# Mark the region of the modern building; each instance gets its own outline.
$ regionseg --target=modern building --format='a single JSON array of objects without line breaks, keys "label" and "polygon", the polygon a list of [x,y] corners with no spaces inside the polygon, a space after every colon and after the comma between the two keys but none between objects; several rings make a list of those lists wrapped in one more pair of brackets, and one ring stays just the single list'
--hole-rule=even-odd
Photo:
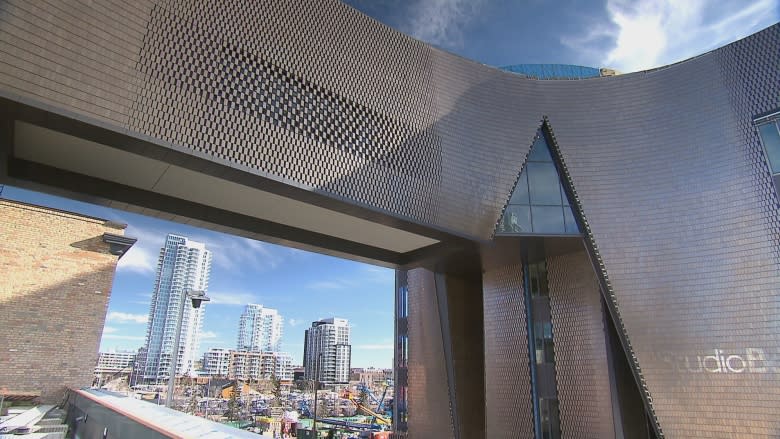
[{"label": "modern building", "polygon": [[228,377],[232,379],[247,380],[267,380],[273,377],[281,381],[293,381],[292,357],[287,353],[269,352],[232,351],[231,353]]},{"label": "modern building", "polygon": [[[186,237],[169,234],[160,252],[154,289],[151,302],[147,330],[144,357],[139,365],[139,372],[145,381],[154,382],[168,379],[175,338],[180,337],[178,354],[176,353],[176,374],[181,375],[193,372],[194,360],[199,347],[200,335],[205,306],[194,308],[184,295],[193,292],[205,292],[208,288],[211,265],[211,252],[205,248],[205,244],[190,240]],[[176,335],[176,329],[181,318],[181,331]]]},{"label": "modern building", "polygon": [[[6,0],[0,20],[0,164],[0,182],[90,200],[135,212],[397,269],[394,427],[399,437],[491,439],[556,437],[651,438],[776,437],[780,428],[780,376],[777,372],[780,311],[780,199],[773,176],[777,169],[775,131],[780,110],[780,24],[686,61],[646,71],[612,76],[582,74],[566,80],[559,69],[549,76],[500,70],[442,51],[388,27],[335,0],[234,2],[215,0],[146,1],[114,7],[75,5],[72,13],[54,13],[24,0]],[[84,323],[96,341],[100,330],[88,322],[100,313],[68,314],[69,323]],[[316,328],[307,337],[307,376],[313,372]],[[37,302],[25,319],[46,323]],[[325,366],[335,371],[335,352]],[[90,375],[95,355],[84,369]]]},{"label": "modern building", "polygon": [[100,352],[98,358],[97,364],[94,370],[95,381],[100,384],[116,378],[128,378],[128,383],[135,381],[132,376],[134,369],[137,352],[133,351],[116,351],[114,352]]},{"label": "modern building", "polygon": [[100,352],[95,370],[95,374],[114,373],[118,372],[133,366],[137,353],[134,351],[116,351],[114,352]]},{"label": "modern building", "polygon": [[204,374],[209,376],[218,377],[227,377],[228,375],[231,361],[231,350],[222,348],[212,348],[204,353],[202,362]]},{"label": "modern building", "polygon": [[329,318],[313,322],[310,328],[305,331],[303,363],[305,368],[305,379],[316,380],[327,384],[348,383],[350,376],[351,355],[350,328],[347,320],[339,318]]},{"label": "modern building", "polygon": [[369,387],[382,387],[388,383],[392,382],[393,376],[393,369],[363,368],[352,368],[350,371],[350,383],[361,383]]},{"label": "modern building", "polygon": [[293,380],[295,381],[304,380],[305,378],[305,368],[301,366],[294,366],[293,369]]},{"label": "modern building", "polygon": [[281,349],[281,340],[283,328],[283,319],[276,309],[266,308],[261,305],[255,304],[247,304],[240,318],[239,323],[238,339],[236,349],[240,351],[263,352],[279,352]]},{"label": "modern building", "polygon": [[123,236],[125,225],[98,218],[6,199],[0,199],[0,389],[5,398],[12,400],[16,394],[35,395],[44,403],[58,403],[68,387],[91,386],[117,262],[136,240]]}]

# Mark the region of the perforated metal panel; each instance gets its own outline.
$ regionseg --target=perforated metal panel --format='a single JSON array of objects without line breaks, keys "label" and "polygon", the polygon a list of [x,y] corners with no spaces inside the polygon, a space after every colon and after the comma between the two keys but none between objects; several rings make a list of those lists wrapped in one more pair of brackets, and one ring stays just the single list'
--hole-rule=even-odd
[{"label": "perforated metal panel", "polygon": [[614,437],[614,428],[605,335],[598,280],[584,251],[546,258],[549,287],[550,306],[554,335],[555,365],[560,415],[561,431],[563,439],[584,438],[596,439]]},{"label": "perforated metal panel", "polygon": [[528,346],[526,311],[524,301],[522,266],[518,262],[488,267],[483,274],[484,323],[485,345],[486,437],[499,439],[534,438],[534,433]]},{"label": "perforated metal panel", "polygon": [[[780,24],[719,50],[663,69],[613,77],[563,81],[532,80],[496,70],[434,49],[375,22],[335,0],[242,2],[237,0],[100,2],[10,0],[0,3],[0,95],[49,111],[62,112],[117,132],[143,136],[160,145],[211,159],[217,171],[224,165],[314,191],[387,214],[475,238],[489,239],[542,117],[547,116],[585,218],[587,234],[634,354],[664,433],[669,437],[774,437],[780,432],[780,381],[775,369],[780,345],[778,292],[780,213],[751,117],[780,107]],[[708,356],[730,358],[737,372],[715,373],[696,366]],[[484,300],[498,316],[515,302],[492,302]],[[489,320],[486,305],[486,334],[505,334]],[[519,405],[511,411],[524,414],[529,406]]]}]

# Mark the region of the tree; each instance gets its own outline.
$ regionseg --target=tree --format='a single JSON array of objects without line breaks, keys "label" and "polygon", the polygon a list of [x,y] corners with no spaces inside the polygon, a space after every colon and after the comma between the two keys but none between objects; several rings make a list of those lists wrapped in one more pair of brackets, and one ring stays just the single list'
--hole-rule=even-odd
[{"label": "tree", "polygon": [[240,413],[240,405],[238,399],[238,382],[235,382],[233,386],[233,390],[231,393],[230,398],[228,402],[228,406],[227,410],[225,414],[229,421],[234,421],[239,419]]},{"label": "tree", "polygon": [[271,390],[274,397],[274,402],[277,406],[281,404],[282,398],[282,394],[281,381],[274,372],[271,376],[271,384],[272,388]]}]

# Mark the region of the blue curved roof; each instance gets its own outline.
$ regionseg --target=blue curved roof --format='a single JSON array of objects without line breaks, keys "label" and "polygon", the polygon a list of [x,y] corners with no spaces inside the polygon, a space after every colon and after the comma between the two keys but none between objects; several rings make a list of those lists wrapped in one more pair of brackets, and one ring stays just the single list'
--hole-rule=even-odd
[{"label": "blue curved roof", "polygon": [[598,77],[600,76],[600,69],[598,68],[564,64],[517,64],[508,66],[498,67],[500,69],[532,78],[539,79],[580,79]]}]

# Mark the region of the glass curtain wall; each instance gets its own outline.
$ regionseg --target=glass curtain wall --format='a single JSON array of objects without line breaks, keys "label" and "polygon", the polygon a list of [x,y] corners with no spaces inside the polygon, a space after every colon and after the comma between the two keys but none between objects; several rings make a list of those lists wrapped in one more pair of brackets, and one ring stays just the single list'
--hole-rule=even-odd
[{"label": "glass curtain wall", "polygon": [[406,271],[396,270],[396,307],[395,312],[396,318],[395,339],[394,378],[393,424],[396,437],[401,438],[405,437],[408,430],[407,392],[408,387],[408,287]]},{"label": "glass curtain wall", "polygon": [[529,342],[532,354],[531,367],[536,421],[537,437],[544,439],[557,439],[561,438],[558,400],[555,370],[555,360],[553,330],[551,318],[546,260],[526,264],[526,298],[529,326]]},{"label": "glass curtain wall", "polygon": [[780,188],[780,111],[773,114],[756,120],[756,124],[765,150],[773,177],[776,190]]},{"label": "glass curtain wall", "polygon": [[580,233],[567,196],[560,182],[558,171],[543,133],[539,131],[537,135],[502,218],[498,225],[496,235],[526,235],[531,234],[564,235],[570,234],[575,235]]}]

